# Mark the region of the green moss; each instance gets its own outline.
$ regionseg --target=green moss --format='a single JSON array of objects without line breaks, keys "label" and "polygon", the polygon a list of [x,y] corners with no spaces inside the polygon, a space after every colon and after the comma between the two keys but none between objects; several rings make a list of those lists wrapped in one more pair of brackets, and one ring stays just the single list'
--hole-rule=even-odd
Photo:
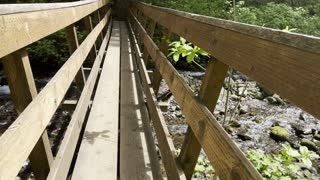
[{"label": "green moss", "polygon": [[288,139],[289,134],[287,130],[286,129],[279,126],[275,126],[271,128],[270,136],[274,139],[278,141],[284,141]]}]

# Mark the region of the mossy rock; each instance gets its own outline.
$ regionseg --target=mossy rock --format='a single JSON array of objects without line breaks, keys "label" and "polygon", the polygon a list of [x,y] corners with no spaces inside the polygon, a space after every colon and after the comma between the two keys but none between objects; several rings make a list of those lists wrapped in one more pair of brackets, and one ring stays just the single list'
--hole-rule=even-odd
[{"label": "mossy rock", "polygon": [[315,143],[308,139],[304,138],[305,139],[302,139],[300,144],[302,145],[300,146],[305,146],[310,150],[317,151],[318,149]]},{"label": "mossy rock", "polygon": [[314,134],[314,139],[319,140],[320,142],[320,134],[316,134],[315,136]]},{"label": "mossy rock", "polygon": [[270,136],[275,140],[278,141],[286,141],[288,139],[289,135],[288,131],[286,129],[279,126],[275,126],[271,128]]}]

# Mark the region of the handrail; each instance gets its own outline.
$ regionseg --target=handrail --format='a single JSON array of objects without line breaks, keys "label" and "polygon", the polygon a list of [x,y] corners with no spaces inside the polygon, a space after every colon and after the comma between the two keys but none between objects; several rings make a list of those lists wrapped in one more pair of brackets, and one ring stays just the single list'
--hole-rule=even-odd
[{"label": "handrail", "polygon": [[[104,34],[106,25],[110,22],[111,16],[111,8],[107,9],[108,0],[97,0],[93,1],[77,3],[70,3],[68,7],[5,15],[0,15],[0,41],[5,42],[0,48],[0,56],[4,62],[4,69],[7,69],[6,75],[11,76],[8,81],[11,92],[12,99],[24,99],[23,106],[19,109],[21,113],[13,123],[0,137],[0,180],[5,179],[13,179],[18,173],[24,161],[27,159],[31,152],[41,150],[41,154],[35,154],[35,159],[30,160],[32,165],[33,161],[39,161],[35,170],[40,170],[33,174],[39,179],[44,179],[49,175],[50,179],[66,178],[72,159],[83,122],[88,108],[90,104],[90,99],[97,77],[100,65],[103,59],[111,28],[110,23],[106,36]],[[51,34],[57,31],[65,27],[71,55],[70,57],[41,91],[37,96],[27,53],[25,46]],[[48,140],[42,139],[47,137],[46,127],[56,111],[60,106],[70,85],[74,79],[83,83],[76,83],[80,91],[83,90],[74,113],[67,132],[66,137],[62,140],[63,148],[59,149],[58,156],[53,160],[45,157],[46,153],[52,156],[51,148]],[[86,21],[86,28],[89,34],[83,42],[79,46],[77,36],[76,29],[74,23],[82,19]],[[82,65],[90,52],[91,61],[95,60],[89,76],[86,81],[82,69]],[[92,13],[97,13],[97,24],[92,25],[91,18]],[[27,92],[33,90],[32,97],[25,98],[24,96],[31,96]],[[99,53],[96,55],[96,48],[95,44],[100,47]],[[15,107],[19,106],[19,100],[15,103]],[[15,51],[22,48],[24,51]],[[49,164],[45,162],[50,160]]]},{"label": "handrail", "polygon": [[[156,66],[154,72],[159,71],[186,117],[189,127],[178,159],[188,180],[191,178],[200,149],[203,148],[220,179],[263,179],[249,161],[220,125],[211,113],[215,107],[228,67],[236,69],[292,102],[316,117],[320,117],[319,105],[320,101],[320,38],[287,32],[251,25],[213,18],[150,5],[140,2],[133,2],[129,11],[129,21],[133,27],[134,33],[140,41],[139,46],[143,47],[144,57],[150,56]],[[175,33],[210,53],[212,57],[205,75],[200,91],[199,96],[195,96],[193,92],[170,63],[164,53],[165,49],[159,49],[145,29],[148,18],[152,25],[156,23],[168,29],[162,40],[165,42],[169,39],[167,34]],[[157,88],[159,81],[154,81],[152,85]],[[144,63],[148,63],[146,58]]]},{"label": "handrail", "polygon": [[[51,8],[47,10],[47,5],[35,5],[34,11],[26,12],[22,12],[26,8],[31,7],[34,5],[16,5],[23,7],[21,11],[17,11],[13,13],[15,11],[8,10],[9,14],[5,14],[1,15],[0,22],[0,41],[4,43],[0,47],[0,58],[1,58],[11,53],[43,38],[76,22],[92,13],[108,3],[108,0],[97,0],[93,1],[89,0],[87,3],[87,1],[63,4],[62,3],[56,4]],[[2,8],[11,7],[11,5],[3,5]]]},{"label": "handrail", "polygon": [[[208,52],[217,59],[227,65],[240,71],[281,96],[318,118],[320,117],[320,112],[317,107],[320,103],[320,71],[320,38],[274,30],[266,28],[227,21],[198,15],[196,16],[191,14],[159,7],[153,6],[138,2],[134,6],[143,12],[145,16],[166,27],[171,31],[197,45]],[[226,29],[222,25],[228,26]],[[229,30],[232,26],[233,30]],[[249,35],[252,31],[254,33]]]},{"label": "handrail", "polygon": [[81,1],[70,2],[52,3],[31,3],[19,4],[0,4],[0,15],[4,15],[13,14],[30,12],[39,11],[50,10],[66,8],[79,6],[88,4],[96,2],[98,0],[83,0]]}]

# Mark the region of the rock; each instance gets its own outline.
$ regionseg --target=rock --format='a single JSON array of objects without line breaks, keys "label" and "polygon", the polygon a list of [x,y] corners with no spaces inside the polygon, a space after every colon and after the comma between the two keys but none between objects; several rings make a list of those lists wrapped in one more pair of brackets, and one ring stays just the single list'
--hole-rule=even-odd
[{"label": "rock", "polygon": [[270,136],[275,140],[278,141],[284,141],[288,139],[289,134],[287,130],[286,129],[279,126],[275,126],[271,128]]},{"label": "rock", "polygon": [[312,134],[312,129],[308,129],[304,127],[303,126],[303,125],[296,123],[297,124],[292,124],[291,127],[295,130],[295,134],[299,136],[303,135],[302,134],[306,135],[308,134]]},{"label": "rock", "polygon": [[274,97],[270,96],[265,99],[269,102],[268,103],[272,104],[276,104],[277,102],[277,101]]},{"label": "rock", "polygon": [[244,141],[251,140],[252,138],[244,132],[238,132],[237,135],[238,138]]},{"label": "rock", "polygon": [[272,96],[270,96],[266,98],[269,103],[275,105],[281,105],[285,104],[283,100],[277,95],[276,94]]},{"label": "rock", "polygon": [[289,136],[288,141],[292,147],[298,149],[300,145],[299,144],[299,138],[297,136],[293,135],[291,136]]},{"label": "rock", "polygon": [[255,122],[259,124],[263,122],[264,120],[265,119],[261,116],[256,116],[254,120]]},{"label": "rock", "polygon": [[249,107],[246,105],[242,106],[240,106],[239,114],[244,114],[248,113]]},{"label": "rock", "polygon": [[238,101],[240,98],[240,97],[234,94],[233,93],[230,97],[230,100],[234,101]]},{"label": "rock", "polygon": [[304,138],[305,139],[302,139],[300,144],[302,145],[300,146],[305,146],[310,150],[317,151],[318,149],[315,143],[308,139]]},{"label": "rock", "polygon": [[320,134],[316,134],[315,136],[314,134],[314,139],[319,140],[320,142]]},{"label": "rock", "polygon": [[241,126],[240,122],[236,120],[231,120],[233,121],[229,122],[229,126],[234,127],[240,127]]},{"label": "rock", "polygon": [[305,121],[307,118],[305,113],[303,112],[301,112],[299,116],[299,119]]},{"label": "rock", "polygon": [[179,117],[177,118],[182,117],[182,115],[183,115],[181,111],[177,111],[179,112],[176,112],[176,117]]}]

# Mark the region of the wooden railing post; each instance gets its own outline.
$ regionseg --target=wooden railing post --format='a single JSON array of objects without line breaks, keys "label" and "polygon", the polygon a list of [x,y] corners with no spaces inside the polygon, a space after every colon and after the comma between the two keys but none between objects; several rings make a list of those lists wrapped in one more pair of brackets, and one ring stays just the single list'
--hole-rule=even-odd
[{"label": "wooden railing post", "polygon": [[[168,52],[168,47],[169,43],[168,42],[170,39],[172,34],[170,30],[168,29],[166,29],[163,34],[162,40],[161,41],[159,49],[163,52],[166,56]],[[154,91],[157,96],[158,92],[162,78],[161,74],[157,68],[155,68],[153,76],[153,85]]]},{"label": "wooden railing post", "polygon": [[[211,112],[213,112],[217,103],[224,80],[228,70],[228,66],[221,62],[213,58],[211,58],[208,65],[200,90],[198,97],[206,106]],[[201,150],[201,146],[197,139],[192,131],[190,125],[187,130],[182,148],[179,156],[179,160],[187,178],[187,179],[191,179],[193,174],[196,163]]]},{"label": "wooden railing post", "polygon": [[[84,18],[85,30],[86,30],[88,34],[92,31],[93,28],[91,15],[88,15],[88,16]],[[95,42],[94,45],[91,50],[89,54],[90,58],[90,62],[93,63],[96,57],[97,46]]]},{"label": "wooden railing post", "polygon": [[[150,19],[149,27],[148,29],[148,33],[151,38],[153,38],[154,33],[156,24],[154,20]],[[148,67],[148,59],[149,55],[147,50],[146,47],[144,47],[143,52],[143,59],[146,66]]]},{"label": "wooden railing post", "polygon": [[[19,114],[23,111],[37,94],[37,90],[35,84],[29,60],[26,49],[22,49],[11,54],[7,56],[2,59],[3,66],[11,92],[11,97],[15,106],[16,110]],[[53,156],[51,151],[51,147],[49,141],[47,131],[45,130],[42,135],[42,138],[39,139],[36,145],[33,149],[29,156],[30,163],[35,177],[38,179],[46,179],[47,176],[50,170],[50,165],[53,160]]]},{"label": "wooden railing post", "polygon": [[[96,11],[97,15],[97,22],[98,24],[101,20],[101,17],[100,10],[102,9]],[[104,38],[103,31],[100,32],[101,44]],[[99,41],[100,41],[100,40],[99,39]]]},{"label": "wooden railing post", "polygon": [[[77,36],[76,27],[73,25],[69,25],[71,26],[66,27],[66,36],[67,38],[70,55],[72,55],[75,50],[79,47],[79,44]],[[85,77],[83,69],[82,65],[78,72],[75,78],[77,86],[78,87],[81,92],[83,88],[85,83]]]}]

